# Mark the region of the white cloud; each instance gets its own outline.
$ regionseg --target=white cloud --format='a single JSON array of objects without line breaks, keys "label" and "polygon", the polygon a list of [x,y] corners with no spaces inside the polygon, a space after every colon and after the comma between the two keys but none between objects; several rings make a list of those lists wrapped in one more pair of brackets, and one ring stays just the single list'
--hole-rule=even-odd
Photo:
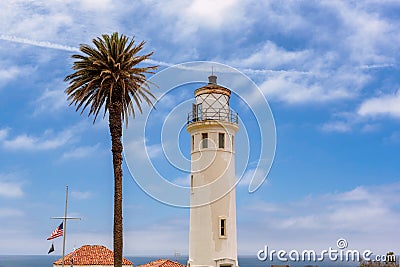
[{"label": "white cloud", "polygon": [[351,112],[340,112],[333,114],[334,120],[324,123],[318,128],[324,132],[328,132],[345,133],[356,131],[364,134],[369,133],[376,132],[382,129],[382,125],[378,123],[370,122],[369,120],[371,116],[361,115],[358,108],[358,110]]},{"label": "white cloud", "polygon": [[296,51],[289,51],[277,46],[276,44],[269,40],[267,40],[263,46],[247,58],[234,60],[232,64],[236,66],[258,68],[279,68],[283,67],[300,68],[308,61],[306,60],[311,60],[312,52],[306,50]]},{"label": "white cloud", "polygon": [[[9,255],[26,255],[24,248],[29,247],[30,248],[29,252],[36,255],[40,255],[43,254],[43,251],[47,251],[51,245],[47,242],[42,241],[50,234],[47,232],[40,232],[32,233],[25,228],[33,228],[29,226],[27,227],[19,227],[15,229],[9,230],[4,230],[0,232],[0,236],[2,237],[2,240],[7,240],[7,242],[0,242],[0,249],[4,254]],[[67,251],[72,251],[73,247],[73,241],[70,246],[67,241]],[[62,248],[62,242],[57,241],[61,245],[55,244],[56,248]],[[48,230],[50,232],[54,229]],[[20,220],[22,218],[17,218]]]},{"label": "white cloud", "polygon": [[[279,44],[267,39],[269,35],[263,36],[261,41],[255,45],[241,48],[239,53],[217,56],[222,62],[227,60],[240,69],[252,69],[256,72],[271,71],[271,68],[280,68],[288,72],[266,78],[262,83],[264,90],[272,99],[292,104],[322,102],[355,98],[371,76],[362,69],[366,66],[393,66],[393,53],[397,37],[398,27],[369,8],[345,2],[319,3],[314,8],[332,16],[338,22],[335,27],[328,23],[317,24],[314,20],[301,15],[309,6],[299,3],[284,4],[252,2],[244,3],[234,0],[217,3],[210,1],[193,1],[189,4],[179,0],[159,3],[152,1],[144,2],[139,5],[133,4],[127,9],[133,12],[140,8],[155,10],[158,15],[155,25],[165,25],[161,35],[172,36],[171,40],[180,51],[179,55],[174,55],[176,60],[190,49],[198,51],[201,47],[191,45],[211,33],[217,31],[230,36],[236,36],[236,39],[246,38],[247,32],[241,29],[254,30],[265,25],[270,26],[272,32],[281,32],[285,35],[307,33],[308,41],[307,48],[288,49],[284,43]],[[112,3],[108,0],[98,1],[86,0],[84,1],[74,1],[68,4],[61,1],[38,1],[28,3],[34,7],[30,10],[14,3],[2,6],[16,17],[28,17],[39,10],[46,10],[39,16],[33,16],[32,36],[26,30],[22,31],[19,20],[13,23],[6,19],[2,28],[11,30],[2,36],[7,40],[76,52],[78,48],[62,44],[62,40],[70,42],[70,36],[75,36],[76,44],[85,39],[80,28],[73,27],[78,20],[80,25],[90,25],[91,32],[98,33],[103,24],[115,25],[119,22],[111,16],[106,19],[98,14],[112,10],[123,16],[127,14],[125,3]],[[43,29],[40,17],[52,26],[43,38],[37,33]],[[309,73],[312,77],[300,77],[289,74],[299,72]],[[61,40],[60,45],[46,40],[49,36],[56,36],[53,41]],[[80,16],[81,12],[91,10],[91,15]],[[153,26],[142,25],[144,33]],[[197,52],[185,58],[195,59]],[[171,65],[167,62],[158,62],[164,65]],[[100,16],[103,21],[97,21]]]},{"label": "white cloud", "polygon": [[393,143],[397,144],[395,143],[400,143],[400,132],[398,131],[396,131],[392,133],[388,136],[384,138],[384,141],[387,143],[393,144]]},{"label": "white cloud", "polygon": [[141,9],[145,9],[150,11],[152,19],[153,24],[138,22],[140,27],[147,33],[157,30],[159,38],[149,37],[154,44],[159,44],[156,49],[157,57],[162,57],[164,61],[176,63],[201,59],[217,60],[212,56],[208,54],[214,54],[219,57],[230,49],[227,43],[233,44],[229,41],[222,41],[226,38],[230,39],[234,42],[239,42],[240,39],[245,38],[243,34],[246,30],[255,21],[247,15],[247,7],[252,4],[241,1],[233,0],[223,1],[199,0],[187,2],[180,0],[166,1],[146,1],[141,3],[144,5],[137,8]]},{"label": "white cloud", "polygon": [[[125,224],[124,227],[124,255],[173,255],[174,251],[179,251],[184,255],[188,253],[188,235],[189,223],[186,216],[183,218],[174,216],[174,219],[164,219],[162,222],[152,223],[145,226],[131,228]],[[67,250],[72,250],[74,245],[79,246],[77,247],[87,244],[101,244],[111,249],[112,249],[112,232],[102,232],[86,231],[84,232],[71,232],[69,235],[70,240],[74,240],[74,243],[67,244]],[[171,240],[175,241],[171,246]]]},{"label": "white cloud", "polygon": [[[219,29],[225,26],[231,26],[232,22],[236,22],[241,19],[243,14],[241,9],[242,5],[241,1],[235,0],[218,1],[218,2],[211,0],[196,0],[191,2],[189,5],[185,5],[184,1],[180,1],[181,7],[185,10],[179,13],[187,24],[197,25],[199,27],[207,27],[213,29]],[[226,16],[227,13],[230,16]]]},{"label": "white cloud", "polygon": [[[72,26],[73,20],[71,14],[70,15],[71,9],[67,7],[65,2],[64,7],[62,1],[41,1],[18,3],[17,1],[6,3],[1,4],[2,14],[4,18],[0,24],[2,29],[4,29],[2,33],[6,38],[12,38],[15,36],[23,36],[30,39],[41,40],[45,40],[50,37],[50,38],[54,39],[62,28],[66,29]],[[25,41],[22,37],[21,42]]]},{"label": "white cloud", "polygon": [[113,9],[115,3],[111,0],[81,0],[79,1],[74,1],[78,4],[84,9],[90,11],[96,10],[105,11],[112,9]]},{"label": "white cloud", "polygon": [[55,112],[59,111],[59,110],[68,106],[67,97],[63,90],[58,89],[54,90],[50,90],[46,89],[40,97],[36,100],[35,107],[33,114],[36,115],[44,112],[52,114]]},{"label": "white cloud", "polygon": [[369,133],[378,131],[381,127],[379,124],[375,124],[367,123],[366,124],[362,126],[361,131],[361,132],[365,133]]},{"label": "white cloud", "polygon": [[[7,89],[6,93],[10,92],[14,90],[14,86],[8,86],[9,84],[13,84],[19,80],[17,79],[24,79],[27,73],[32,74],[37,70],[35,68],[25,61],[20,61],[13,56],[16,54],[20,54],[20,50],[15,52],[15,48],[7,45],[7,49],[4,49],[0,51],[1,58],[0,63],[0,89]],[[2,42],[1,41],[1,32],[0,35],[0,47]],[[10,53],[11,50],[16,53]]]},{"label": "white cloud", "polygon": [[163,150],[162,149],[162,145],[160,144],[156,144],[152,145],[146,145],[146,149],[147,153],[148,156],[153,159],[158,157],[162,155]]},{"label": "white cloud", "polygon": [[[131,230],[126,231],[126,240],[141,240],[141,242],[128,242],[123,248],[128,252],[129,252],[141,255],[172,255],[176,250],[184,254],[188,253],[188,238],[189,222],[187,217],[183,218],[178,217],[178,218],[164,220],[155,224],[153,224],[141,229]],[[172,245],[170,240],[174,240]]]},{"label": "white cloud", "polygon": [[266,1],[253,6],[257,15],[267,21],[268,24],[271,28],[271,32],[280,31],[287,34],[292,34],[296,32],[301,31],[310,26],[310,24],[307,20],[307,18],[300,13],[301,7],[301,2],[295,2],[291,4],[282,4],[278,2],[271,1]]},{"label": "white cloud", "polygon": [[[6,68],[5,66],[0,69],[0,78],[1,84],[3,84],[10,80],[14,79],[21,73],[21,69],[20,68],[15,66],[7,67]],[[4,65],[3,63],[2,65]]]},{"label": "white cloud", "polygon": [[12,150],[39,151],[56,149],[74,141],[78,138],[78,134],[87,127],[87,122],[82,122],[75,125],[73,125],[62,131],[56,132],[50,129],[44,131],[41,135],[37,136],[32,135],[24,133],[16,136],[12,137],[8,134],[8,138],[3,138],[3,140],[0,139],[2,145],[5,149]]},{"label": "white cloud", "polygon": [[[340,237],[346,237],[352,248],[367,246],[376,252],[393,249],[396,244],[392,237],[400,234],[397,224],[400,217],[400,213],[397,207],[400,203],[400,183],[375,186],[359,186],[349,191],[330,193],[320,195],[310,196],[290,202],[270,203],[259,203],[255,205],[242,207],[238,211],[239,216],[251,216],[252,220],[246,228],[240,228],[241,221],[239,217],[239,232],[244,244],[252,240],[254,244],[265,242],[281,245],[283,249],[304,248],[312,249],[319,246],[323,249],[327,248],[331,242],[335,242]],[[259,249],[250,244],[246,249]],[[310,234],[319,238],[311,238]],[[372,240],[371,233],[375,233]],[[321,240],[327,243],[320,244]]]},{"label": "white cloud", "polygon": [[324,123],[321,127],[321,129],[326,132],[335,132],[344,133],[352,131],[352,126],[350,123],[343,121],[332,121],[334,122],[330,122]]},{"label": "white cloud", "polygon": [[27,134],[23,134],[19,135],[12,139],[4,140],[3,145],[6,149],[13,150],[28,150],[32,151],[49,150],[58,148],[62,146],[71,141],[73,137],[73,133],[69,130],[65,130],[55,135],[50,134],[45,132],[42,136],[38,137],[32,136]]},{"label": "white cloud", "polygon": [[303,75],[294,74],[289,72],[281,72],[269,77],[259,86],[263,93],[265,94],[266,98],[291,104],[316,103],[320,102],[321,103],[335,100],[352,98],[355,96],[355,92],[351,92],[340,85],[340,86],[334,88],[330,87],[325,87],[324,84],[330,81],[318,81],[318,79],[312,79],[308,78]]},{"label": "white cloud", "polygon": [[124,149],[126,154],[126,151],[135,151],[134,155],[137,160],[141,160],[145,161],[149,159],[154,159],[162,155],[163,151],[162,149],[162,145],[160,144],[145,145],[143,141],[139,140],[128,140],[131,142],[127,142]]},{"label": "white cloud", "polygon": [[[309,8],[307,4],[298,2],[285,5],[273,3],[266,3],[254,5],[259,9],[264,11],[255,14],[260,15],[264,13],[265,23],[270,25],[271,31],[307,38],[308,40],[300,43],[307,46],[293,47],[280,39],[266,40],[252,45],[251,49],[241,49],[230,57],[230,63],[239,68],[248,67],[251,71],[245,72],[260,78],[260,86],[268,99],[292,104],[334,101],[359,98],[360,92],[373,77],[369,71],[370,68],[382,68],[393,67],[398,49],[395,44],[400,42],[399,28],[397,24],[382,15],[369,5],[358,5],[352,2],[340,1],[331,1],[315,4],[312,8],[321,11],[309,16],[302,16]],[[260,23],[261,15],[254,19]],[[277,41],[282,41],[278,46]]]},{"label": "white cloud", "polygon": [[0,141],[4,140],[7,136],[9,131],[9,128],[2,128],[4,129],[0,129]]},{"label": "white cloud", "polygon": [[107,0],[92,1],[94,0],[50,1],[37,0],[35,1],[29,0],[25,1],[0,2],[0,10],[2,10],[2,19],[0,23],[0,27],[2,30],[0,39],[42,47],[75,52],[79,49],[75,46],[69,46],[68,43],[75,45],[80,43],[84,39],[88,39],[88,32],[94,33],[107,32],[117,29],[118,21],[115,17],[118,12],[121,16],[124,10],[131,9],[124,3],[117,3]]},{"label": "white cloud", "polygon": [[100,146],[101,145],[97,144],[93,146],[87,146],[77,147],[66,152],[62,154],[61,160],[62,159],[79,159],[87,157],[91,157],[96,154],[96,156],[99,152],[99,148]]},{"label": "white cloud", "polygon": [[0,208],[0,218],[13,217],[19,217],[23,216],[24,213],[21,211],[17,209],[7,208]]},{"label": "white cloud", "polygon": [[0,173],[0,197],[9,198],[20,198],[24,196],[24,192],[22,188],[23,186],[23,181],[18,177],[20,176],[16,173]]},{"label": "white cloud", "polygon": [[[348,191],[311,196],[289,202],[282,201],[277,203],[252,201],[251,205],[239,206],[237,214],[238,218],[239,254],[245,254],[254,253],[267,244],[273,249],[326,249],[330,246],[335,246],[336,240],[340,237],[346,238],[351,249],[362,248],[368,248],[377,253],[385,253],[396,246],[396,240],[391,237],[400,235],[397,225],[400,215],[397,208],[400,203],[400,184],[396,183],[377,186],[360,186]],[[176,250],[187,254],[188,242],[189,218],[187,213],[183,216],[177,215],[175,211],[171,211],[171,219],[162,218],[158,222],[146,224],[140,227],[125,225],[125,254],[169,254]],[[109,246],[113,245],[111,232],[87,232],[71,232],[70,237],[78,247],[88,241],[92,243],[99,243]],[[7,212],[10,216],[21,216],[16,212]],[[175,240],[174,247],[168,246],[171,240]],[[143,240],[140,244],[131,240]],[[72,243],[68,249],[72,249]]]},{"label": "white cloud", "polygon": [[360,106],[357,113],[362,116],[388,116],[398,118],[400,118],[400,90],[395,94],[389,94],[376,97],[365,100]]},{"label": "white cloud", "polygon": [[72,197],[78,199],[82,200],[84,199],[88,199],[92,197],[92,193],[88,191],[83,191],[85,192],[79,191],[72,191],[71,194]]},{"label": "white cloud", "polygon": [[[244,173],[242,178],[241,179],[238,184],[238,186],[249,186],[251,183],[253,179],[255,184],[256,183],[264,180],[267,174],[265,170],[259,167],[260,168],[254,169],[249,169]],[[236,178],[239,179],[240,177]]]},{"label": "white cloud", "polygon": [[398,35],[398,26],[394,24],[387,19],[383,17],[377,12],[373,12],[374,8],[368,5],[359,5],[346,1],[330,1],[322,3],[322,7],[326,7],[337,14],[338,18],[343,25],[337,32],[344,49],[348,49],[350,56],[348,60],[361,64],[377,64],[394,63],[393,58],[388,53],[400,39]]},{"label": "white cloud", "polygon": [[8,181],[0,181],[0,197],[13,198],[19,198],[23,196],[24,194],[23,192],[21,183],[12,182]]},{"label": "white cloud", "polygon": [[190,186],[190,176],[182,176],[177,178],[172,181],[171,182],[178,185],[187,187]]},{"label": "white cloud", "polygon": [[210,0],[196,0],[189,3],[181,0],[174,0],[176,1],[160,2],[155,5],[149,5],[165,17],[163,18],[173,23],[175,29],[176,37],[180,39],[186,37],[192,37],[191,35],[200,29],[206,29],[214,31],[221,30],[225,27],[230,27],[231,29],[233,25],[237,25],[241,22],[246,23],[244,15],[245,10],[242,2],[236,0],[218,1],[218,2]]}]

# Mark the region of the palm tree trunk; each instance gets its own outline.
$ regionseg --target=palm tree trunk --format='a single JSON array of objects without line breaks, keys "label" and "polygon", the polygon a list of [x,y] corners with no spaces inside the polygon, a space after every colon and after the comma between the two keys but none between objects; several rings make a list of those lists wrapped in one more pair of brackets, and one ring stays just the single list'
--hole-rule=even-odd
[{"label": "palm tree trunk", "polygon": [[122,111],[122,104],[119,102],[115,102],[110,104],[109,115],[109,125],[112,142],[113,167],[114,171],[114,228],[113,232],[114,248],[114,267],[122,267],[123,239],[122,209],[122,152],[123,148],[121,140],[122,134],[122,119],[121,115]]}]

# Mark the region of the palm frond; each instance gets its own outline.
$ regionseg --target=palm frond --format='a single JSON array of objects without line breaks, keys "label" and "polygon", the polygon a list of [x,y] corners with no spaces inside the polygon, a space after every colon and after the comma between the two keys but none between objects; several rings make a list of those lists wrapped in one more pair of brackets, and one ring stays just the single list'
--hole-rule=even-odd
[{"label": "palm frond", "polygon": [[93,46],[84,44],[80,45],[80,51],[84,54],[78,54],[72,55],[72,58],[77,60],[73,63],[73,73],[65,77],[65,81],[69,82],[69,85],[65,92],[68,96],[71,105],[75,105],[77,111],[80,110],[82,114],[89,106],[88,116],[94,115],[93,123],[97,118],[100,110],[104,110],[103,118],[109,110],[111,104],[118,103],[122,105],[121,118],[127,124],[129,116],[135,116],[135,110],[142,112],[142,104],[144,100],[148,105],[153,106],[154,95],[150,91],[152,83],[148,81],[146,75],[154,73],[158,66],[138,67],[138,65],[153,55],[153,52],[142,55],[137,54],[143,49],[145,42],[143,41],[136,45],[134,37],[130,39],[124,35],[120,35],[116,32],[110,35],[105,34],[92,40]]}]

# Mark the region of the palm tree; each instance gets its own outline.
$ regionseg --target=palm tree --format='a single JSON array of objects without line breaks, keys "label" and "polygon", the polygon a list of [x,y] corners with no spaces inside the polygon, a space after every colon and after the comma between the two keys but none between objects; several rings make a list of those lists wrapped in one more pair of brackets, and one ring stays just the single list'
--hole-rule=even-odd
[{"label": "palm tree", "polygon": [[145,43],[144,41],[135,46],[134,36],[130,39],[124,35],[120,35],[116,32],[111,35],[105,34],[93,40],[94,47],[84,44],[80,46],[80,50],[84,55],[76,54],[71,57],[75,59],[72,69],[75,71],[64,79],[70,83],[65,91],[71,104],[76,105],[76,111],[81,110],[81,115],[86,108],[90,107],[88,116],[94,115],[94,123],[100,111],[104,110],[103,119],[109,113],[109,128],[111,136],[114,177],[114,227],[113,231],[114,247],[114,266],[122,267],[123,238],[122,215],[122,156],[123,146],[121,141],[123,121],[127,127],[129,115],[135,116],[135,109],[142,112],[141,104],[143,100],[153,106],[151,98],[155,98],[150,91],[149,82],[146,78],[146,74],[154,73],[158,66],[142,67],[137,67],[137,65],[150,57],[154,52],[143,55],[138,55]]}]

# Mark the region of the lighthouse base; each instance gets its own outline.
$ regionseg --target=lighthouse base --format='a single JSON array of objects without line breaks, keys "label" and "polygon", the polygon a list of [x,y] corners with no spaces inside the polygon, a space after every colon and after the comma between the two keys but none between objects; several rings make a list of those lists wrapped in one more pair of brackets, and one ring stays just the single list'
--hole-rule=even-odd
[{"label": "lighthouse base", "polygon": [[203,265],[195,264],[192,259],[191,261],[189,258],[187,265],[187,267],[239,267],[238,264],[237,260],[228,258],[220,258],[214,260],[215,264],[216,265]]}]

